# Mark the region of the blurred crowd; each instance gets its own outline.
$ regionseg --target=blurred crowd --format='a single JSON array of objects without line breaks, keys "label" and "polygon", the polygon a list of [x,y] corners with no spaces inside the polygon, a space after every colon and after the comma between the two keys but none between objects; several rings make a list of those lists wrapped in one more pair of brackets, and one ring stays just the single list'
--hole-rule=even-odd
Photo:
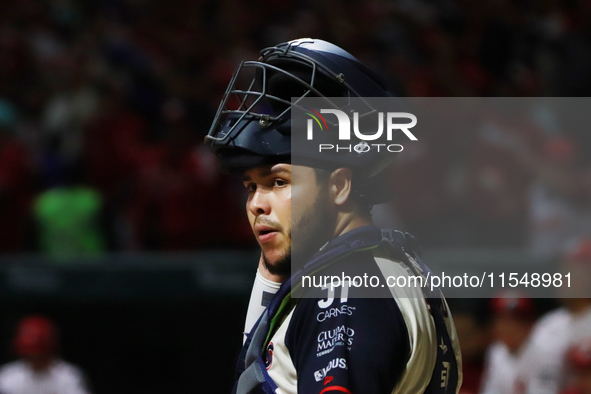
[{"label": "blurred crowd", "polygon": [[[587,1],[559,1],[371,0],[282,1],[266,0],[181,0],[170,2],[151,0],[8,0],[0,2],[0,218],[0,252],[41,251],[58,256],[121,250],[174,250],[255,245],[243,212],[242,185],[217,171],[217,163],[202,142],[233,70],[241,59],[257,59],[260,48],[299,37],[321,37],[346,49],[368,65],[382,72],[403,96],[586,96],[591,92],[591,7]],[[452,151],[435,150],[438,140],[417,149],[397,166],[398,178],[407,181],[390,209],[402,226],[413,232],[424,246],[530,246],[533,252],[545,256],[558,253],[563,241],[586,231],[590,197],[591,135],[583,130],[513,130],[509,124],[496,137],[476,132],[468,139],[458,135]]]},{"label": "blurred crowd", "polygon": [[[481,100],[467,111],[452,112],[453,121],[444,121],[417,144],[408,144],[396,160],[389,177],[394,183],[395,198],[388,208],[400,228],[404,228],[416,236],[422,245],[428,247],[445,247],[526,248],[538,259],[555,259],[573,242],[583,236],[591,236],[591,168],[589,147],[573,130],[579,130],[582,137],[588,121],[576,108],[579,99],[553,100],[551,107],[538,102],[504,98],[499,100]],[[503,105],[523,107],[511,114],[510,110],[490,108],[486,106]],[[575,127],[569,127],[563,119],[570,116],[577,119]],[[544,114],[543,119],[536,119],[536,113]],[[456,101],[458,106],[468,101]]]},{"label": "blurred crowd", "polygon": [[[466,97],[591,96],[591,2],[582,0],[299,0],[1,0],[0,11],[0,253],[43,252],[53,256],[95,255],[111,251],[179,251],[203,248],[255,247],[244,209],[244,192],[240,181],[217,171],[217,160],[202,143],[236,65],[243,59],[256,59],[261,48],[300,37],[318,37],[341,46],[387,78],[401,97]],[[580,236],[591,236],[591,132],[557,120],[561,116],[540,112],[536,125],[517,119],[488,119],[489,129],[448,131],[407,149],[392,170],[396,200],[383,208],[399,228],[413,232],[423,247],[526,247],[538,258],[564,257],[564,249]],[[534,302],[525,295],[494,300],[489,307],[462,307],[460,299],[452,307],[464,358],[464,393],[524,393],[538,383],[550,391],[530,389],[537,393],[591,394],[591,345],[577,332],[591,333],[591,305],[587,299],[569,300],[541,319]],[[59,359],[54,323],[37,316],[23,321],[15,337],[15,352],[22,359],[0,370],[0,393],[19,376],[57,367],[80,392],[86,392],[81,371]],[[590,266],[589,250],[577,248],[574,256]],[[44,343],[40,350],[21,343],[31,336]]]}]

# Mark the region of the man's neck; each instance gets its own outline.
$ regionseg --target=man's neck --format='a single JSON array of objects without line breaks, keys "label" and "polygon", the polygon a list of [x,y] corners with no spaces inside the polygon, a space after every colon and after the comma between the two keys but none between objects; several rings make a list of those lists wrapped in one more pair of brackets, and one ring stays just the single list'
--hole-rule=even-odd
[{"label": "man's neck", "polygon": [[355,215],[349,216],[347,215],[339,220],[335,229],[334,236],[337,237],[346,233],[356,228],[368,225],[372,225],[373,223],[370,216]]}]

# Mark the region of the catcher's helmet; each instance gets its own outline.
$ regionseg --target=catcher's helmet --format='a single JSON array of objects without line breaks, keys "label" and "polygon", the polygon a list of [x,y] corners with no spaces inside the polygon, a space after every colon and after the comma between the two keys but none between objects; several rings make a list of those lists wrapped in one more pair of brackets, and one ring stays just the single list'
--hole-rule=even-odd
[{"label": "catcher's helmet", "polygon": [[[220,166],[223,171],[234,172],[265,164],[291,161],[291,157],[299,153],[292,151],[291,138],[291,105],[298,106],[302,99],[308,97],[318,97],[326,101],[326,107],[352,111],[351,98],[358,98],[355,110],[361,118],[377,111],[364,97],[394,97],[393,93],[379,76],[346,51],[326,41],[314,39],[299,39],[262,50],[258,61],[243,61],[234,74],[221,103],[205,141],[220,159]],[[364,175],[360,178],[371,178],[385,167],[384,156],[371,153],[360,155],[353,152],[354,160],[348,155],[325,155],[326,166],[320,165],[317,160],[309,166],[316,167],[350,167],[355,171],[354,165]]]}]

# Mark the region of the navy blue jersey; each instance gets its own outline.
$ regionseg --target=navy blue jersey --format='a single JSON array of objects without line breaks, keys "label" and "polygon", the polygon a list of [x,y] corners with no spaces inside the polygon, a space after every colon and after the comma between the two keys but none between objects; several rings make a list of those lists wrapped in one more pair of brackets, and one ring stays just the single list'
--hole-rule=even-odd
[{"label": "navy blue jersey", "polygon": [[[455,330],[445,301],[439,292],[426,294],[418,287],[390,288],[378,287],[372,296],[378,298],[357,298],[355,287],[322,290],[325,295],[312,298],[291,299],[291,282],[283,285],[247,342],[243,359],[238,371],[241,376],[235,391],[240,394],[253,393],[316,394],[320,393],[387,394],[420,393],[431,394],[458,393],[461,382],[461,359]],[[379,276],[384,282],[387,276],[408,276],[426,273],[427,268],[418,260],[418,256],[411,256],[399,242],[382,238],[382,232],[374,226],[365,226],[334,240],[324,249],[325,259],[316,257],[316,265],[308,268],[316,275],[337,275],[344,271],[351,275]],[[350,246],[339,249],[339,243]]]}]

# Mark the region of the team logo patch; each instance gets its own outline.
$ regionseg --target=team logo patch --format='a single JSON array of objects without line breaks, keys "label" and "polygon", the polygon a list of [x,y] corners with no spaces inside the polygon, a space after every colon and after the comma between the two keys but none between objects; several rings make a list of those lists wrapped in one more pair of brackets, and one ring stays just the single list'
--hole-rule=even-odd
[{"label": "team logo patch", "polygon": [[324,331],[319,334],[317,340],[317,357],[320,357],[333,351],[337,346],[345,346],[347,350],[350,350],[353,343],[355,332],[354,330],[344,325],[342,325],[330,330]]},{"label": "team logo patch", "polygon": [[264,362],[267,370],[271,367],[273,359],[273,356],[274,346],[272,342],[269,342],[265,354]]},{"label": "team logo patch", "polygon": [[338,368],[343,369],[347,369],[347,363],[346,359],[342,358],[337,358],[330,361],[327,366],[319,370],[314,373],[315,380],[318,382],[324,380],[324,385],[325,385],[334,379],[332,376],[327,376],[327,373],[332,370]]}]

